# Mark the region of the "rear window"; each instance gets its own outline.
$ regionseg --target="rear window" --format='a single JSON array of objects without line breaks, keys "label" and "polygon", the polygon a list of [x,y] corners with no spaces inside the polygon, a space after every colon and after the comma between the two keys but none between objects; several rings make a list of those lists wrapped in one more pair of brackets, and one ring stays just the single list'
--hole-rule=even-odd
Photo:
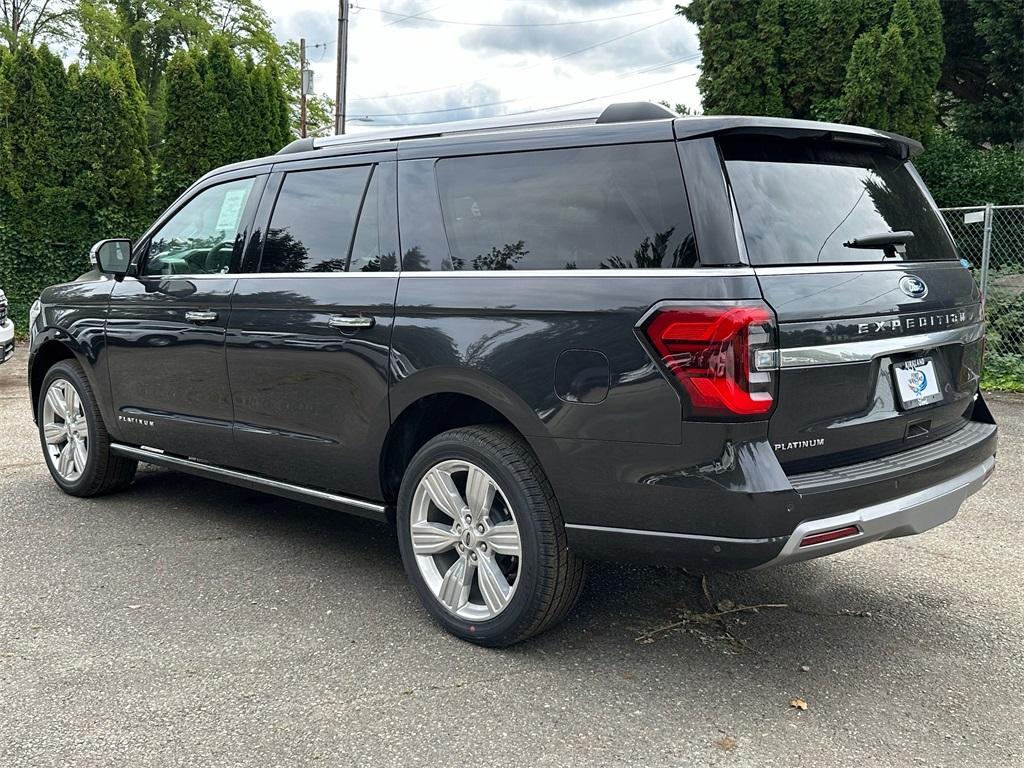
[{"label": "rear window", "polygon": [[436,175],[454,270],[528,270],[664,268],[696,266],[697,254],[677,154],[672,143],[566,149],[444,159],[437,163]]},{"label": "rear window", "polygon": [[[795,264],[944,260],[957,258],[954,247],[914,169],[908,163],[878,151],[830,142],[740,136],[723,138],[720,142],[732,190],[737,204],[750,261],[756,266]],[[905,244],[905,255],[880,245],[866,248],[849,247],[843,244],[877,234],[911,231],[915,237]]]}]

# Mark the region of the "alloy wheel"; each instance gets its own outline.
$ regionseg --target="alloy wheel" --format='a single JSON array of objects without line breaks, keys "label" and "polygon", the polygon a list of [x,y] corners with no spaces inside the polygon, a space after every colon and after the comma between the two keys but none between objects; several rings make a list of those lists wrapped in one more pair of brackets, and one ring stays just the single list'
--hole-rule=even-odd
[{"label": "alloy wheel", "polygon": [[42,412],[42,429],[46,449],[53,467],[63,480],[73,483],[77,481],[85,470],[88,458],[89,438],[89,429],[82,400],[74,386],[66,379],[58,378],[51,383],[45,394]]},{"label": "alloy wheel", "polygon": [[446,460],[435,465],[423,475],[415,491],[411,505],[410,528],[412,547],[420,573],[434,596],[450,613],[470,621],[486,621],[499,615],[508,605],[514,595],[519,578],[521,558],[521,538],[515,515],[507,498],[494,479],[483,468],[464,460]]}]

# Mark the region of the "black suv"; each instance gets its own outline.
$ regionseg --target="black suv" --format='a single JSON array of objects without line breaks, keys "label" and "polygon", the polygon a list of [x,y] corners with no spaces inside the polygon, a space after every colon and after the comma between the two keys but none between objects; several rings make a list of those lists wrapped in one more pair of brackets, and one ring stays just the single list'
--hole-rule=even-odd
[{"label": "black suv", "polygon": [[198,180],[138,241],[104,240],[92,250],[95,269],[73,283],[47,288],[33,311],[29,382],[44,453],[55,482],[70,495],[92,496],[128,486],[139,460],[395,524],[407,574],[432,617],[458,636],[484,645],[509,645],[564,618],[580,593],[586,559],[609,558],[684,565],[697,571],[753,568],[817,557],[876,540],[918,533],[951,519],[993,471],[997,428],[977,388],[984,346],[980,296],[910,158],[920,145],[900,136],[845,125],[746,117],[677,118],[652,105],[619,104],[598,114],[557,116],[528,124],[485,121],[294,142],[276,155],[219,169]]}]

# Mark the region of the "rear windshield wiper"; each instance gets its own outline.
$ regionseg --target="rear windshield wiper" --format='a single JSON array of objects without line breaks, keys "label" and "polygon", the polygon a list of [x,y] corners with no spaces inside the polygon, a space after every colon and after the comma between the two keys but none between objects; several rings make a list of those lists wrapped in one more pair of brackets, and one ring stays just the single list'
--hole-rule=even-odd
[{"label": "rear windshield wiper", "polygon": [[885,257],[905,256],[906,252],[906,244],[914,240],[915,236],[913,231],[906,230],[866,235],[851,239],[843,243],[844,247],[864,249],[870,249],[883,248]]}]

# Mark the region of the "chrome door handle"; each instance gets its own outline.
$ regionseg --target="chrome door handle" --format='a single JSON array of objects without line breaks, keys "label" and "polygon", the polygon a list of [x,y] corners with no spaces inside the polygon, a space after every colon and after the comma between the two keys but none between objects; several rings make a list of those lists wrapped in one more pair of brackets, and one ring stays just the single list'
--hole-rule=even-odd
[{"label": "chrome door handle", "polygon": [[200,311],[187,311],[185,314],[185,319],[190,322],[197,323],[211,322],[217,320],[218,316],[217,312],[206,310],[202,310]]},{"label": "chrome door handle", "polygon": [[328,323],[330,327],[342,330],[348,330],[373,327],[375,321],[373,317],[335,315],[330,317]]}]

